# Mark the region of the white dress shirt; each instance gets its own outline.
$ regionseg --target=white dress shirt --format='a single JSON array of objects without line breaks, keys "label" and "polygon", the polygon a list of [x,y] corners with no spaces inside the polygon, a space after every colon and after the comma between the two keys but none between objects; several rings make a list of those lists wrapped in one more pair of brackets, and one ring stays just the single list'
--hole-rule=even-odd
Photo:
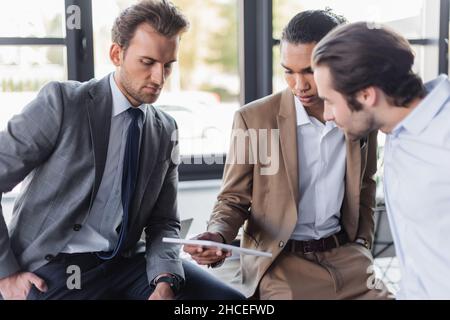
[{"label": "white dress shirt", "polygon": [[387,136],[385,150],[384,184],[386,205],[394,241],[402,275],[401,286],[397,299],[450,299],[450,129],[450,83],[445,75],[426,85],[428,96]]},{"label": "white dress shirt", "polygon": [[298,222],[291,238],[295,240],[315,240],[327,237],[340,231],[340,225],[341,209],[345,191],[346,153],[345,135],[333,122],[322,123],[315,118],[309,116],[298,98],[294,98],[297,115],[298,158],[299,170],[299,186],[300,198],[298,212]]},{"label": "white dress shirt", "polygon": [[[128,100],[119,89],[112,74],[110,78],[110,84],[112,92],[112,115],[109,142],[106,162],[104,172],[100,186],[89,215],[81,230],[77,232],[62,252],[71,254],[75,253],[96,252],[111,252],[115,247],[119,238],[118,228],[122,222],[123,210],[121,196],[122,184],[123,162],[128,128],[132,120],[131,116],[126,111],[132,106]],[[143,117],[141,117],[138,124],[142,132],[143,126],[147,109],[147,105],[142,105],[138,108],[143,112]]]}]

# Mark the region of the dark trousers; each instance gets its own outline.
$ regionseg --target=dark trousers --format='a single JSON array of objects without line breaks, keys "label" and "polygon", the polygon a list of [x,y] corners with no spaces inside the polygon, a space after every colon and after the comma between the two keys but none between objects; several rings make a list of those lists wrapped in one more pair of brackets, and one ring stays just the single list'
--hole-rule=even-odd
[{"label": "dark trousers", "polygon": [[[81,254],[69,255],[63,254],[56,257],[53,261],[33,273],[37,275],[46,281],[49,290],[45,293],[41,293],[33,286],[27,300],[148,300],[152,292],[146,272],[146,262],[143,253],[132,258],[116,258],[110,261],[103,261],[94,254]],[[183,265],[185,273],[185,285],[175,299],[179,300],[243,300],[244,296],[192,263],[183,261]],[[76,266],[81,272],[80,283],[82,289],[68,289],[77,284],[73,277],[77,274],[69,267]]]}]

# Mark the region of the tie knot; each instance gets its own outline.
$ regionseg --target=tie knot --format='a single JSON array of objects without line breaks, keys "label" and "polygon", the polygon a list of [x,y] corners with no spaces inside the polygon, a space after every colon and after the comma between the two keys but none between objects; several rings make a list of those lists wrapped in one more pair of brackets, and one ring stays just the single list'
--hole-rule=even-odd
[{"label": "tie knot", "polygon": [[142,111],[140,109],[136,108],[130,108],[127,110],[130,115],[134,121],[138,120],[140,117],[142,113]]}]

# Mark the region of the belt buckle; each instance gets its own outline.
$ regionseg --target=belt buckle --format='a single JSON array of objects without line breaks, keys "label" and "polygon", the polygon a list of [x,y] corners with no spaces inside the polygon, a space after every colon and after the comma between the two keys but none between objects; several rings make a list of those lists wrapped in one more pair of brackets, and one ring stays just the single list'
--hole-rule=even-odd
[{"label": "belt buckle", "polygon": [[309,241],[305,241],[303,244],[303,254],[310,254],[314,253],[314,252],[311,247],[311,245]]}]

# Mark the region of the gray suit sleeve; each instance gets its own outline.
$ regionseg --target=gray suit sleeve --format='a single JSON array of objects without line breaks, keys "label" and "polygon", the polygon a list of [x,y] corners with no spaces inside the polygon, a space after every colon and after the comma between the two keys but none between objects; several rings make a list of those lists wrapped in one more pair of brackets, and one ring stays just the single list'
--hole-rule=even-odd
[{"label": "gray suit sleeve", "polygon": [[[184,270],[179,255],[179,245],[162,244],[162,238],[166,237],[173,238],[179,238],[180,226],[180,220],[177,208],[178,176],[178,142],[176,141],[173,145],[172,155],[167,173],[164,180],[158,199],[152,213],[148,226],[145,230],[146,234],[146,246],[147,274],[150,282],[158,276],[165,273],[174,274],[184,281]],[[176,157],[176,163],[173,161]]]},{"label": "gray suit sleeve", "polygon": [[[50,83],[41,90],[36,99],[27,105],[20,114],[13,117],[9,122],[6,129],[0,132],[0,200],[3,193],[11,191],[17,185],[34,169],[44,162],[51,154],[58,138],[62,120],[62,103],[60,85],[57,83]],[[4,218],[2,209],[0,204],[0,280],[20,271],[21,268],[11,248],[11,244],[8,229]],[[4,108],[8,106],[0,106]]]}]

